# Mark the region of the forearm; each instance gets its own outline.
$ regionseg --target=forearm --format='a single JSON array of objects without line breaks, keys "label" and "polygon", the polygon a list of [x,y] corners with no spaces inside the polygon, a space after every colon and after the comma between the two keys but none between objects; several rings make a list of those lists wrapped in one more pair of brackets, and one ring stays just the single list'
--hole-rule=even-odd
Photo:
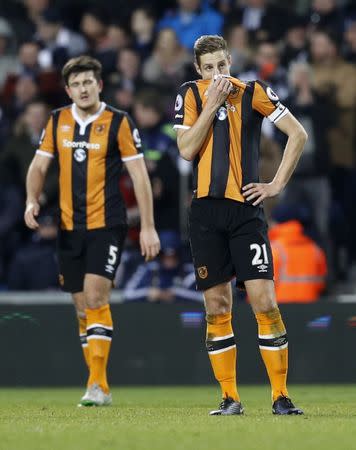
[{"label": "forearm", "polygon": [[149,179],[148,175],[145,170],[140,176],[133,177],[133,183],[136,199],[138,204],[139,212],[140,210],[141,229],[145,229],[154,227],[153,202],[151,185]]},{"label": "forearm", "polygon": [[29,168],[26,180],[26,186],[27,196],[26,203],[35,202],[37,203],[42,192],[45,179],[45,173],[38,167],[34,166],[32,163]]},{"label": "forearm", "polygon": [[279,187],[279,191],[283,190],[290,178],[293,173],[301,155],[306,141],[307,140],[307,136],[304,130],[298,130],[297,132],[289,136],[283,155],[282,160],[275,176],[272,182]]},{"label": "forearm", "polygon": [[202,112],[193,126],[182,135],[178,141],[178,145],[181,156],[185,159],[189,161],[193,160],[194,158],[201,149],[205,140],[207,137],[210,128],[213,122],[217,109],[206,105],[203,109]]}]

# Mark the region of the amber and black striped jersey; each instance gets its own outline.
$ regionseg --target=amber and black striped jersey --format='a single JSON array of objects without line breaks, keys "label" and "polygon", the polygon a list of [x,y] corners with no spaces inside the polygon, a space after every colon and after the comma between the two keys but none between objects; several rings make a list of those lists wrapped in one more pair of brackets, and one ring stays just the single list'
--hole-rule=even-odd
[{"label": "amber and black striped jersey", "polygon": [[[246,83],[232,77],[228,77],[234,86],[233,91],[222,106],[218,109],[212,125],[209,130],[206,139],[193,164],[193,186],[198,198],[203,197],[228,198],[242,202],[246,202],[241,193],[241,187],[251,182],[259,182],[258,169],[259,147],[262,121],[265,116],[275,123],[288,113],[288,109],[280,103],[278,96],[266,85],[260,81],[254,81]],[[207,99],[207,90],[211,82],[210,80],[198,80],[185,83],[181,87],[176,98],[175,109],[175,129],[188,129],[193,126],[202,110]]]},{"label": "amber and black striped jersey", "polygon": [[128,114],[111,107],[102,102],[98,112],[84,121],[77,114],[75,104],[53,111],[42,135],[37,153],[50,157],[57,157],[59,162],[59,186],[60,196],[59,200],[61,215],[61,228],[65,230],[78,230],[95,229],[114,226],[126,223],[126,209],[119,188],[119,178],[122,168],[122,162],[137,158],[143,157],[139,133]]}]

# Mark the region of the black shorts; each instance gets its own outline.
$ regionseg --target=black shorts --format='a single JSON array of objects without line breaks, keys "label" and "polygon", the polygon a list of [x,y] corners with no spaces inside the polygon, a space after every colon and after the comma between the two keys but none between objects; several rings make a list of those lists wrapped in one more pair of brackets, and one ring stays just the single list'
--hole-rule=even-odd
[{"label": "black shorts", "polygon": [[58,253],[60,276],[60,285],[64,291],[74,293],[83,291],[84,278],[87,273],[100,275],[113,281],[116,270],[120,262],[123,246],[127,230],[127,226],[119,226],[108,229],[100,229],[84,231],[68,231],[60,230],[58,238]]},{"label": "black shorts", "polygon": [[245,280],[260,279],[273,279],[273,263],[272,254],[267,232],[267,225],[262,208],[228,199],[217,199],[207,197],[198,199],[193,199],[189,215],[189,225],[190,243],[195,271],[197,288],[202,291],[236,277],[238,286],[243,288]]}]

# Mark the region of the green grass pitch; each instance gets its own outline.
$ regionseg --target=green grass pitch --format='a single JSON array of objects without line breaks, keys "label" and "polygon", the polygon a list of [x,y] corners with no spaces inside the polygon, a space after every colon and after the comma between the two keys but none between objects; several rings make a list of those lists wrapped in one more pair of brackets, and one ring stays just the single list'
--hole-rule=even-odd
[{"label": "green grass pitch", "polygon": [[256,450],[345,450],[356,449],[356,386],[346,385],[332,386],[309,385],[290,387],[290,394],[296,404],[305,410],[305,416],[277,417],[272,415],[268,386],[241,386],[240,391],[245,409],[245,416],[217,417],[208,417],[208,410],[216,407],[219,401],[218,387],[127,387],[113,389],[114,406],[106,408],[77,408],[76,404],[84,391],[77,389],[0,389],[0,450],[7,450],[151,450],[223,450],[227,449]]}]

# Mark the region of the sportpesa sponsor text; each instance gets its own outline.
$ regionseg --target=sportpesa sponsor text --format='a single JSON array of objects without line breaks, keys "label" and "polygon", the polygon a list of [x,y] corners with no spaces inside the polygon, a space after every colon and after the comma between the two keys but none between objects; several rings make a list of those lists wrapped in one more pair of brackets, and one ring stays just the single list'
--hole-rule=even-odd
[{"label": "sportpesa sponsor text", "polygon": [[84,141],[71,141],[67,139],[63,139],[62,142],[63,146],[67,148],[83,148],[95,150],[99,150],[101,146],[97,143],[91,143]]}]

